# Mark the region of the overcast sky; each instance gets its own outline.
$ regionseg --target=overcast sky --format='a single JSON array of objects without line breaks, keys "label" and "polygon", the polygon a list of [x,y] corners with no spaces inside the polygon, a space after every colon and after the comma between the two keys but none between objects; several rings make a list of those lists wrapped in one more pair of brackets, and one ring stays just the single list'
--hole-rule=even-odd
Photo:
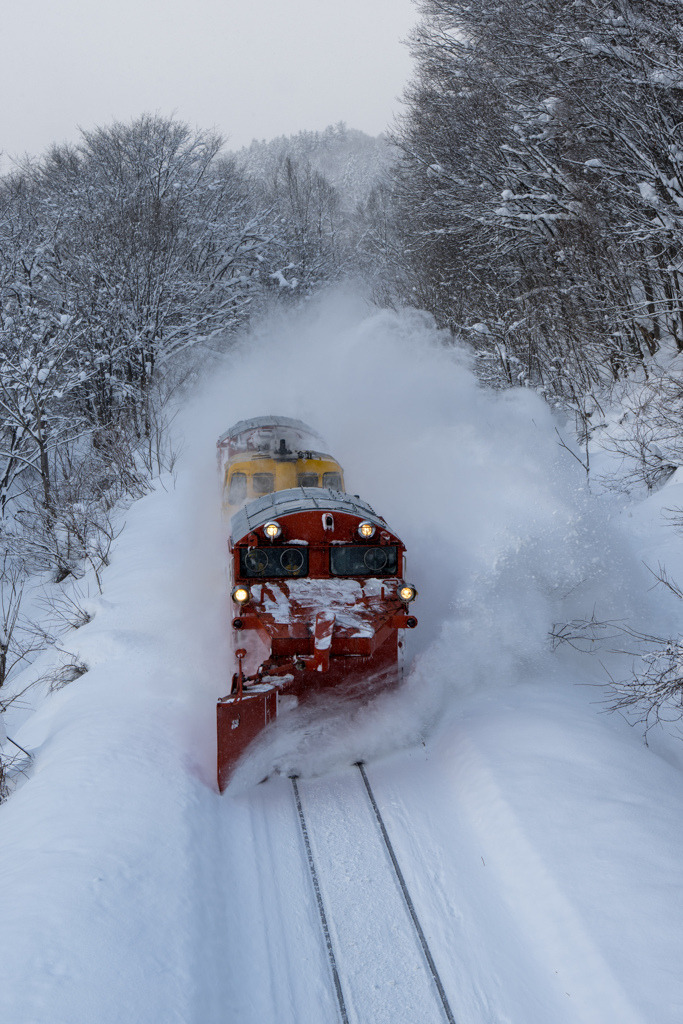
[{"label": "overcast sky", "polygon": [[109,4],[91,0],[0,0],[0,146],[3,171],[10,167],[8,156],[42,153],[51,143],[77,139],[77,128],[132,118],[144,112],[172,113],[198,127],[216,128],[230,138],[229,148],[239,148],[253,139],[318,129],[341,120],[372,135],[382,131],[400,107],[398,100],[412,68],[404,41],[418,17],[411,0],[192,0],[118,0]]}]

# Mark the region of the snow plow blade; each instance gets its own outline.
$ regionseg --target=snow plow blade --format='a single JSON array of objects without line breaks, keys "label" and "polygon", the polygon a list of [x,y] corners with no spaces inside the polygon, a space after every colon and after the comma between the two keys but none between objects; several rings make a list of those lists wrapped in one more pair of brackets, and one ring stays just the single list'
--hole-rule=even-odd
[{"label": "snow plow blade", "polygon": [[241,695],[230,695],[219,700],[217,704],[217,721],[218,785],[221,792],[225,789],[240,758],[248,746],[265,727],[277,715],[277,688],[263,684],[252,687]]}]

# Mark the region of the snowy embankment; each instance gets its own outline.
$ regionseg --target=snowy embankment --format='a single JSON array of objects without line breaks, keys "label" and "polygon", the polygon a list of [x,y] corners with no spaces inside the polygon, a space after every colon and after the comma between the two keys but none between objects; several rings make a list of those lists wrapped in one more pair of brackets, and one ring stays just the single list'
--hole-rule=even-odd
[{"label": "snowy embankment", "polygon": [[[315,1024],[336,1019],[334,997],[287,774],[298,772],[352,1022],[438,1021],[440,1010],[421,993],[420,963],[352,762],[363,757],[458,1023],[509,1022],[524,1024],[676,1024],[681,1019],[683,755],[676,741],[659,734],[650,748],[621,719],[600,714],[606,676],[599,659],[548,644],[552,624],[590,615],[675,632],[678,609],[670,593],[653,591],[640,559],[664,561],[676,577],[675,533],[660,527],[659,508],[679,504],[677,482],[633,511],[623,511],[614,498],[590,498],[578,463],[559,447],[554,422],[540,400],[527,391],[494,396],[478,390],[463,355],[439,349],[428,323],[416,315],[366,314],[351,303],[332,299],[298,320],[271,326],[243,348],[183,414],[186,449],[176,478],[130,508],[90,621],[63,641],[89,671],[54,694],[37,687],[27,695],[32,707],[11,710],[7,732],[36,756],[29,777],[0,809],[0,1019],[11,1024],[224,1024]],[[301,417],[323,432],[346,471],[348,489],[368,499],[406,541],[421,627],[411,635],[413,668],[404,688],[367,706],[300,709],[282,718],[245,762],[233,787],[221,798],[214,789],[214,702],[227,688],[226,591],[213,455],[214,437],[238,418],[270,412]],[[599,657],[618,675],[619,661],[605,649]]]}]

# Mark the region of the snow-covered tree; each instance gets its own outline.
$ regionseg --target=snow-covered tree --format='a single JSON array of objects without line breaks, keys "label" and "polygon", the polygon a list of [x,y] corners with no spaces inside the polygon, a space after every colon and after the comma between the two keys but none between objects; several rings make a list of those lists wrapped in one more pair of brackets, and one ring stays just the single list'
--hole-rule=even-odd
[{"label": "snow-covered tree", "polygon": [[385,137],[367,135],[340,122],[321,131],[303,131],[291,136],[283,136],[267,141],[254,140],[251,144],[234,155],[238,165],[251,178],[264,181],[271,180],[287,157],[297,164],[310,164],[313,171],[318,171],[337,192],[341,208],[348,213],[353,212],[359,204],[364,203],[377,183],[386,176],[394,155]]},{"label": "snow-covered tree", "polygon": [[0,514],[4,510],[9,499],[16,494],[18,478],[25,475],[39,479],[43,505],[47,508],[51,507],[55,458],[60,447],[72,441],[85,428],[85,421],[74,418],[75,395],[84,391],[88,380],[86,372],[80,368],[73,354],[73,341],[81,332],[66,314],[58,320],[44,309],[29,306],[15,310],[14,315],[5,314],[0,325],[0,503]]},{"label": "snow-covered tree", "polygon": [[373,239],[367,236],[375,230],[371,225],[376,192],[385,182],[394,153],[384,136],[372,137],[339,123],[319,132],[304,131],[292,136],[254,142],[234,156],[256,187],[261,206],[270,209],[274,245],[268,271],[282,298],[307,293],[327,281],[362,275],[365,284],[375,276],[378,253]]},{"label": "snow-covered tree", "polygon": [[275,168],[270,178],[263,183],[263,202],[270,207],[275,223],[274,232],[277,244],[273,251],[274,262],[269,276],[279,289],[306,292],[325,282],[337,278],[345,268],[347,254],[344,245],[338,193],[320,173],[305,159],[297,161],[287,155]]},{"label": "snow-covered tree", "polygon": [[115,500],[145,492],[145,477],[159,472],[166,460],[161,396],[171,394],[183,360],[208,337],[227,336],[245,321],[254,302],[265,290],[261,269],[271,241],[263,231],[246,179],[232,160],[219,157],[221,139],[170,119],[144,116],[129,124],[115,124],[83,133],[80,145],[55,147],[40,161],[27,160],[0,182],[0,511],[4,517],[2,548],[35,570],[78,576],[81,562],[104,560],[111,536],[110,510]]},{"label": "snow-covered tree", "polygon": [[606,5],[595,0],[508,0],[483,0],[475,5],[459,0],[421,0],[422,22],[412,40],[418,73],[407,94],[408,109],[396,135],[404,155],[399,182],[401,219],[412,229],[407,254],[413,269],[417,301],[425,300],[443,322],[468,333],[476,348],[497,358],[503,378],[541,381],[549,391],[580,393],[621,373],[624,367],[647,358],[667,334],[679,342],[680,168],[678,142],[683,81],[683,12],[675,0],[620,0]]},{"label": "snow-covered tree", "polygon": [[244,180],[231,161],[215,161],[223,141],[212,133],[192,132],[186,125],[169,119],[145,116],[130,124],[116,124],[84,133],[79,147],[54,149],[32,173],[46,240],[42,262],[54,293],[65,309],[88,324],[78,354],[84,368],[93,375],[88,414],[101,424],[121,416],[137,418],[139,402],[157,371],[181,351],[218,332],[228,332],[243,323],[259,284],[259,256],[266,242],[252,213]]}]

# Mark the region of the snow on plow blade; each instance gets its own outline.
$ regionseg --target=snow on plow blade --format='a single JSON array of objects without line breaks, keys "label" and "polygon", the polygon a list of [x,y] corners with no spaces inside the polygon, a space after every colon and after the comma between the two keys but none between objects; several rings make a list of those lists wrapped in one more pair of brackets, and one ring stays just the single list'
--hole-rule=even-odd
[{"label": "snow on plow blade", "polygon": [[244,692],[241,696],[233,695],[222,698],[217,704],[218,785],[221,792],[225,789],[238,761],[248,746],[270,721],[277,716],[277,688],[264,684],[250,687],[249,692]]}]

